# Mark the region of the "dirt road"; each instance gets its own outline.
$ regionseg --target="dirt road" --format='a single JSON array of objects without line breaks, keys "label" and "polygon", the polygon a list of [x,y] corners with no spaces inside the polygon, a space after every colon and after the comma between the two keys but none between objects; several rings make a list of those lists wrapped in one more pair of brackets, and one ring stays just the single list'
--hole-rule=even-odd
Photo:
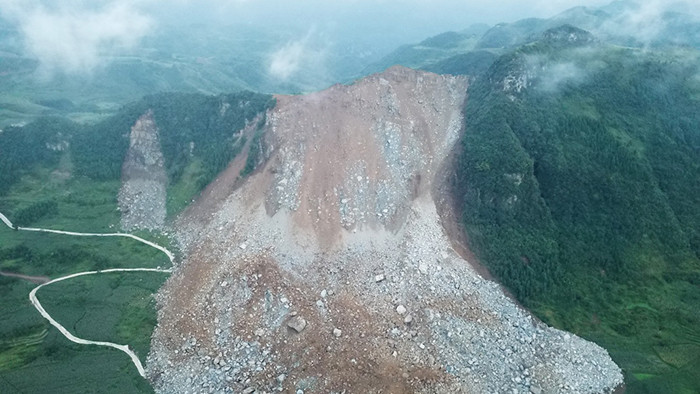
[{"label": "dirt road", "polygon": [[[46,319],[56,328],[69,340],[75,343],[86,345],[93,345],[109,347],[117,349],[127,354],[131,359],[141,376],[146,378],[145,371],[141,362],[136,354],[130,349],[128,345],[123,345],[102,341],[93,341],[77,337],[69,332],[66,328],[50,316],[50,314],[43,308],[36,295],[37,291],[43,287],[58,282],[81,276],[117,272],[150,272],[171,273],[172,269],[150,268],[116,268],[96,271],[88,271],[71,274],[51,280],[36,287],[30,292],[29,297],[32,304],[42,316]],[[161,251],[167,255],[172,265],[175,256],[167,249],[159,245],[134,235],[123,233],[82,233],[48,229],[36,228],[15,227],[9,219],[0,212],[0,218],[8,227],[20,231],[43,232],[67,235],[71,236],[92,237],[124,237],[131,238]]]}]

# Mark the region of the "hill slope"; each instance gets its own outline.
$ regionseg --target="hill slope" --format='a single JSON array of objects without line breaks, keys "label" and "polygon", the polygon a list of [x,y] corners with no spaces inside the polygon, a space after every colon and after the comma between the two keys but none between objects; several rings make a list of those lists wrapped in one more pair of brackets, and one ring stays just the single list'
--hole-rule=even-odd
[{"label": "hill slope", "polygon": [[458,177],[463,195],[464,221],[474,248],[493,273],[527,306],[547,322],[590,338],[605,346],[625,370],[630,391],[691,392],[700,387],[694,368],[698,361],[700,316],[697,311],[699,274],[700,180],[700,134],[697,130],[700,86],[697,52],[691,50],[643,51],[595,43],[587,32],[566,26],[547,32],[542,39],[499,58],[486,74],[473,84],[466,114],[468,122]]},{"label": "hill slope", "polygon": [[553,391],[564,387],[575,392],[607,392],[622,383],[619,370],[602,348],[564,332],[544,326],[510,300],[495,283],[482,279],[456,251],[442,227],[435,201],[440,200],[440,187],[449,174],[447,157],[460,137],[467,80],[395,67],[347,86],[340,85],[307,96],[277,97],[277,106],[267,115],[266,163],[244,183],[237,185],[224,173],[180,219],[178,232],[187,256],[158,296],[161,307],[148,369],[158,392],[179,392],[205,387],[215,391],[268,391],[455,392]]}]

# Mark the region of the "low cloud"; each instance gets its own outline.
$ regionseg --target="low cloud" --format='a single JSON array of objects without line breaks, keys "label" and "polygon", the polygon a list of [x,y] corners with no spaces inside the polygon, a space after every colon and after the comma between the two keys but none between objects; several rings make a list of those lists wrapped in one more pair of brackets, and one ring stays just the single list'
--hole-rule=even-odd
[{"label": "low cloud", "polygon": [[[666,15],[671,12],[681,13],[694,22],[700,22],[700,4],[683,0],[670,2],[663,0],[645,0],[643,1],[632,1],[623,4],[625,8],[620,15],[602,26],[602,32],[608,35],[633,37],[635,41],[644,45],[649,45],[660,39],[673,41],[674,37],[669,36],[669,24],[678,22],[670,22]],[[676,37],[682,40],[683,37]]]},{"label": "low cloud", "polygon": [[15,24],[22,35],[26,54],[40,61],[40,72],[49,76],[57,73],[74,74],[89,73],[105,62],[107,57],[124,52],[135,47],[150,30],[153,24],[152,19],[140,12],[134,3],[126,2],[105,2],[97,6],[80,1],[65,2],[63,7],[52,6],[38,1],[28,1],[0,0],[0,12],[4,18]]},{"label": "low cloud", "polygon": [[577,84],[583,82],[586,75],[585,71],[577,65],[572,62],[566,62],[562,63],[556,63],[549,66],[541,75],[540,88],[546,91],[555,91],[565,84]]},{"label": "low cloud", "polygon": [[322,79],[327,77],[327,72],[326,61],[328,49],[327,45],[315,34],[315,30],[311,29],[303,38],[296,40],[290,41],[280,48],[274,51],[270,56],[268,66],[268,72],[271,77],[280,81],[285,82],[293,78],[297,80],[302,80]]},{"label": "low cloud", "polygon": [[580,48],[572,51],[569,57],[574,60],[561,61],[553,60],[547,56],[541,55],[533,55],[526,58],[526,66],[535,76],[537,89],[549,93],[556,92],[567,86],[578,85],[586,82],[591,75],[606,67],[604,62],[593,60],[598,56],[595,52],[595,49],[585,48]]},{"label": "low cloud", "polygon": [[278,79],[285,80],[289,79],[291,76],[298,72],[305,57],[307,52],[304,40],[300,40],[289,43],[272,54],[269,69],[269,74]]}]

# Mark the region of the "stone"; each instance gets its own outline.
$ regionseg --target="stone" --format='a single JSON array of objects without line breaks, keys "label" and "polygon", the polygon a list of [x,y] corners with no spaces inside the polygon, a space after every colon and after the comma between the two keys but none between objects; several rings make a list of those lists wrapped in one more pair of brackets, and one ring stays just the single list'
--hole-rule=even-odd
[{"label": "stone", "polygon": [[428,271],[428,265],[426,263],[422,262],[420,263],[419,264],[419,270],[422,274],[426,274]]},{"label": "stone", "polygon": [[294,316],[287,322],[287,326],[292,329],[298,333],[302,332],[305,328],[307,325],[307,321],[300,316]]},{"label": "stone", "polygon": [[383,274],[379,274],[375,276],[375,282],[377,283],[381,282],[385,280],[385,275]]},{"label": "stone", "polygon": [[333,335],[337,338],[341,337],[342,333],[342,330],[338,329],[339,328],[334,328],[333,331]]},{"label": "stone", "polygon": [[401,315],[405,314],[407,312],[406,308],[402,305],[398,305],[396,309],[396,312]]},{"label": "stone", "polygon": [[255,388],[251,387],[248,387],[242,391],[242,394],[251,394],[255,392]]},{"label": "stone", "polygon": [[407,314],[404,318],[404,323],[406,324],[410,324],[413,320],[412,316],[411,314]]}]

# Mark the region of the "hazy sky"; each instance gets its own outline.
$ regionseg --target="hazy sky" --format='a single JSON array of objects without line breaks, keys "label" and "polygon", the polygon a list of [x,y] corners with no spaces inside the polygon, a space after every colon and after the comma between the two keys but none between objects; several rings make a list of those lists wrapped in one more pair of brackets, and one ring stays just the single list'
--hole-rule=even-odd
[{"label": "hazy sky", "polygon": [[[161,27],[186,24],[271,26],[289,29],[292,38],[280,43],[280,58],[285,62],[270,63],[270,71],[284,77],[290,73],[284,66],[305,53],[307,41],[322,36],[330,48],[341,41],[373,45],[376,52],[387,52],[402,44],[417,42],[441,32],[464,29],[475,23],[495,24],[531,17],[550,17],[571,7],[581,5],[592,7],[608,4],[610,0],[0,0],[0,16],[17,26],[23,37],[23,43],[27,54],[39,60],[45,70],[75,73],[90,71],[107,55],[138,46],[143,38],[157,33]],[[642,0],[643,10],[631,20],[633,28],[642,28],[655,20],[660,10],[671,2],[661,0]],[[685,1],[697,11],[699,0]]]}]

